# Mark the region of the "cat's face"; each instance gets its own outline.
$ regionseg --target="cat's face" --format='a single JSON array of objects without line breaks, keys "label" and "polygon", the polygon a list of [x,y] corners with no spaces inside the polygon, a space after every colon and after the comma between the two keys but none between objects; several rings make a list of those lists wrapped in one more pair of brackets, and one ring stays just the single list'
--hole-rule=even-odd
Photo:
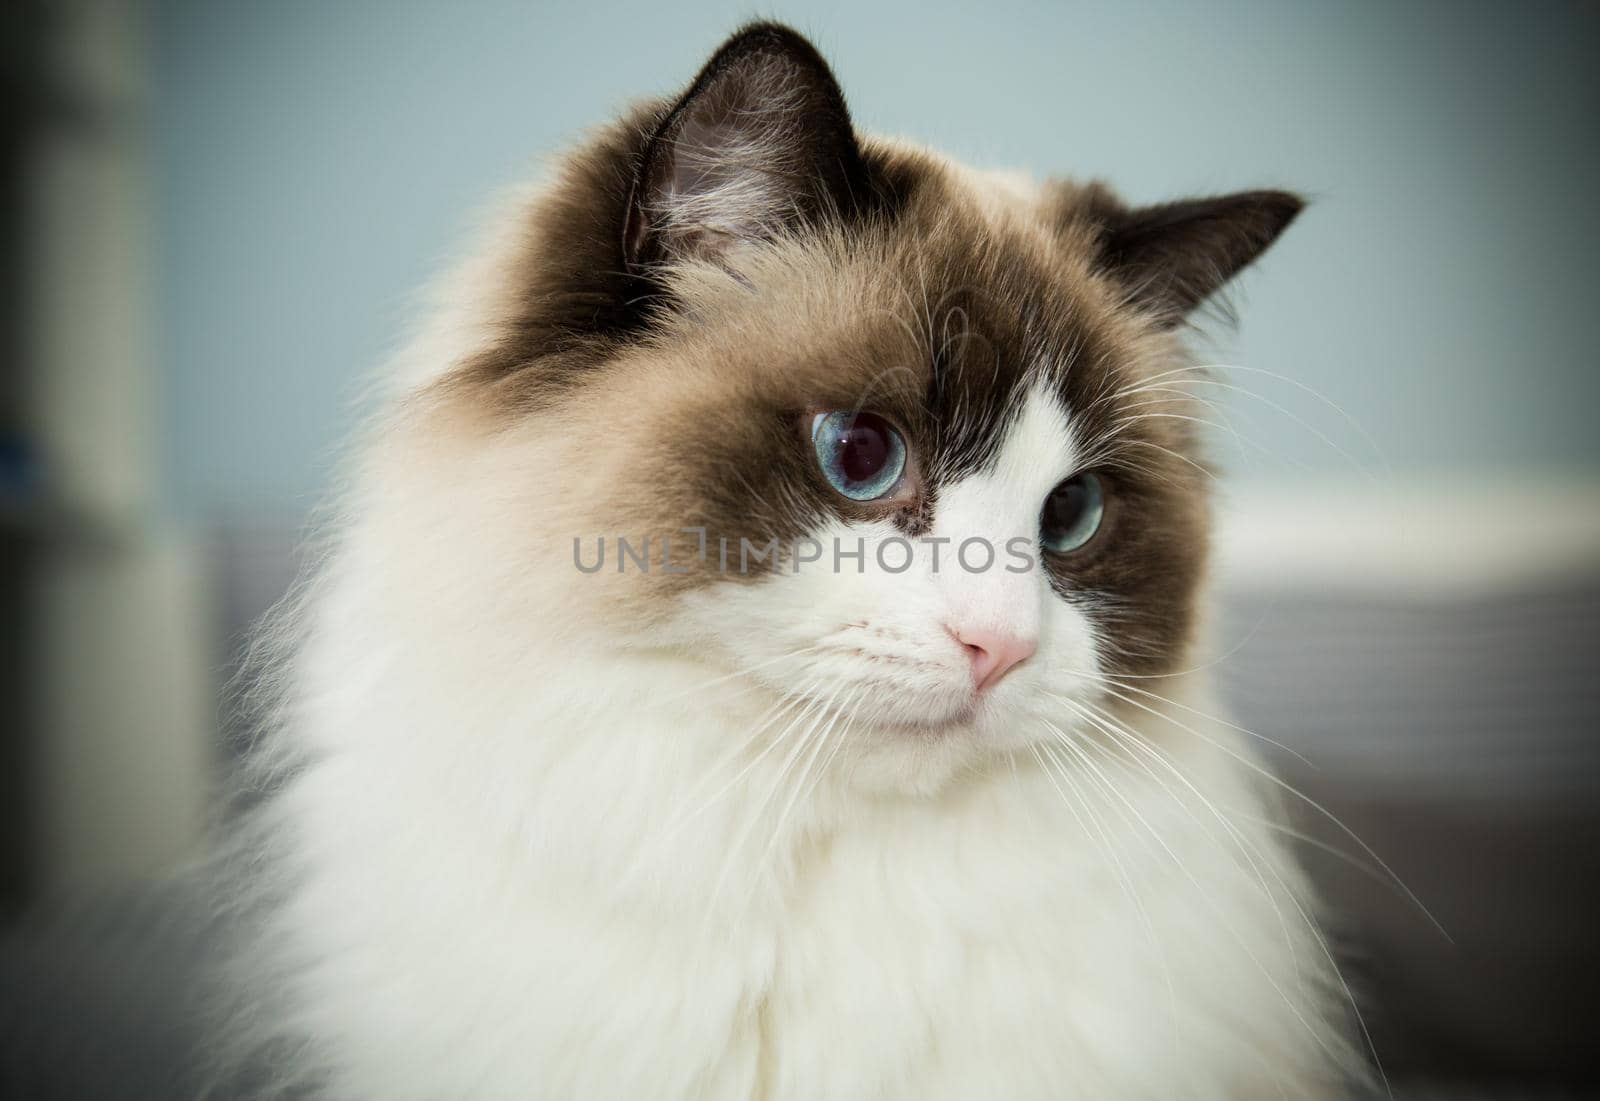
[{"label": "cat's face", "polygon": [[488,413],[489,432],[538,477],[509,495],[546,528],[540,570],[560,572],[561,614],[602,623],[630,648],[690,652],[768,696],[773,730],[840,728],[878,754],[976,753],[1048,739],[1050,724],[1094,724],[1105,678],[1169,674],[1185,662],[1205,556],[1208,479],[1175,328],[1184,315],[1268,244],[1299,209],[1294,198],[1270,192],[1131,210],[1097,186],[1026,186],[965,171],[924,152],[856,137],[829,72],[802,39],[763,26],[734,37],[674,106],[646,111],[595,142],[540,201],[494,341],[439,385],[452,401]]}]

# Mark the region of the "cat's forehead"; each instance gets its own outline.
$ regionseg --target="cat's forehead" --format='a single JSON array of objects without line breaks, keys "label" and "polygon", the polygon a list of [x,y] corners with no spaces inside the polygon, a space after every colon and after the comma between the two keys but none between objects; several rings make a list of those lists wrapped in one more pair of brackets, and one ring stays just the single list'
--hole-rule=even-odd
[{"label": "cat's forehead", "polygon": [[688,401],[717,400],[721,388],[732,401],[757,410],[864,409],[891,417],[912,437],[935,481],[953,480],[989,464],[1031,394],[1048,393],[1091,435],[1112,410],[1104,397],[1135,375],[1143,352],[1140,331],[1122,324],[1115,303],[1070,241],[1037,218],[1037,198],[1018,184],[927,165],[915,195],[893,225],[847,237],[802,241],[747,257],[735,276],[692,277],[677,290],[692,302],[677,331],[690,351],[688,369],[702,380],[687,392]]}]

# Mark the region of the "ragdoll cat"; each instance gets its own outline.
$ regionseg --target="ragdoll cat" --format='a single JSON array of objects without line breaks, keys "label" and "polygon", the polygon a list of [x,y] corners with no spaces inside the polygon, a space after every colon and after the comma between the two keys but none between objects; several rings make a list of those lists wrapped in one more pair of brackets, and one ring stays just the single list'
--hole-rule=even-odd
[{"label": "ragdoll cat", "polygon": [[645,105],[583,145],[499,221],[393,375],[396,394],[362,450],[333,550],[299,605],[268,757],[274,789],[256,823],[263,911],[252,939],[256,1034],[274,1039],[287,1085],[350,1098],[1225,1098],[1337,1096],[1355,1064],[1341,990],[1248,738],[1213,715],[1202,646],[1209,484],[1181,330],[1188,315],[1273,241],[1302,204],[1274,191],[1132,208],[1103,187],[982,174],[910,145],[857,134],[828,66],[795,32],[763,23],[736,33],[677,100]]}]

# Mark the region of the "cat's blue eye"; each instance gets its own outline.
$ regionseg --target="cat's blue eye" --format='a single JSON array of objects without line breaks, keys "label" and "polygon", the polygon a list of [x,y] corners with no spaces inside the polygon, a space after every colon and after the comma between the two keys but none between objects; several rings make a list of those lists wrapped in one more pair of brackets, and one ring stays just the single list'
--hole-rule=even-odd
[{"label": "cat's blue eye", "polygon": [[903,437],[886,419],[870,412],[836,411],[816,414],[812,423],[812,442],[820,468],[832,487],[847,498],[857,501],[872,501],[891,494],[899,483],[906,467],[907,449]]},{"label": "cat's blue eye", "polygon": [[1092,473],[1085,472],[1077,474],[1058,484],[1046,499],[1041,514],[1041,543],[1045,550],[1060,554],[1070,553],[1086,545],[1099,529],[1104,515],[1104,488],[1100,479]]}]

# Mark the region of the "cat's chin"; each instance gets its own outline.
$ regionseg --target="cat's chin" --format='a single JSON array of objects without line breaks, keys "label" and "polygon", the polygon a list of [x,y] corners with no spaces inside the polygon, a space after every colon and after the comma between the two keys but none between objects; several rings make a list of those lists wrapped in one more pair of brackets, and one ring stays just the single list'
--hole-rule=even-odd
[{"label": "cat's chin", "polygon": [[982,770],[978,766],[991,755],[986,740],[972,721],[952,721],[937,725],[918,722],[884,730],[858,754],[848,773],[848,784],[863,795],[924,798],[938,796],[960,777],[972,777]]},{"label": "cat's chin", "polygon": [[848,774],[854,789],[875,796],[934,797],[962,778],[985,775],[990,764],[999,766],[1029,743],[1009,709],[983,697],[975,697],[952,705],[942,712],[924,712],[915,716],[903,714],[871,723],[870,736],[861,742]]},{"label": "cat's chin", "polygon": [[974,694],[951,692],[946,697],[931,699],[920,692],[903,696],[886,695],[874,701],[871,707],[856,705],[852,716],[859,732],[884,740],[952,738],[975,733],[985,715],[985,701]]},{"label": "cat's chin", "polygon": [[967,704],[952,710],[946,715],[906,720],[892,721],[882,724],[889,735],[917,738],[944,738],[957,737],[973,733],[980,716],[979,708],[974,704]]}]

